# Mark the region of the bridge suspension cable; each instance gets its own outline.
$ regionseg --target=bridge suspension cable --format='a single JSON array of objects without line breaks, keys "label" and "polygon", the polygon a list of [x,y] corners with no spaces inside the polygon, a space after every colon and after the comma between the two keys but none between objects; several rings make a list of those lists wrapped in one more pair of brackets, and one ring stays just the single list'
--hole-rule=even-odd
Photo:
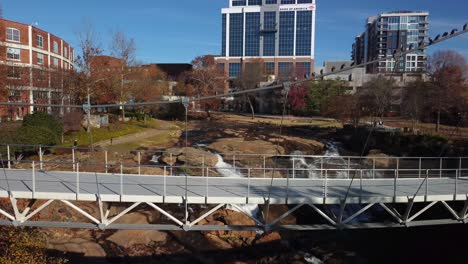
[{"label": "bridge suspension cable", "polygon": [[[408,49],[404,48],[394,54],[394,57],[400,57],[419,50],[424,49],[448,40],[454,38],[458,37],[468,32],[468,27],[466,25],[459,31],[453,29],[450,34],[448,32],[441,37],[439,36],[434,39],[429,38],[429,42],[421,42],[416,46],[410,46]],[[276,85],[245,90],[221,94],[206,96],[188,98],[189,102],[194,102],[225,98],[239,95],[284,88],[284,83]],[[387,58],[382,58],[364,63],[353,65],[346,67],[343,65],[340,69],[327,73],[316,75],[314,73],[312,77],[306,79],[289,82],[290,85],[295,85],[322,79],[322,78],[365,66],[382,62],[387,60]],[[127,107],[132,107],[171,104],[180,103],[182,102],[178,100],[176,101],[154,101],[150,102],[128,103],[104,104],[97,104],[89,106],[92,108],[104,108]],[[43,104],[27,103],[15,102],[0,102],[0,106],[30,106],[43,107],[66,108],[83,108],[83,105]]]}]

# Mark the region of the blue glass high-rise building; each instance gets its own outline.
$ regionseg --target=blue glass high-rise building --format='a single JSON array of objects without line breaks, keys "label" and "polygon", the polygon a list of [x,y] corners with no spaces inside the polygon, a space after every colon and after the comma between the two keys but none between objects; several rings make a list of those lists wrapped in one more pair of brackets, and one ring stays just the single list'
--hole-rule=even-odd
[{"label": "blue glass high-rise building", "polygon": [[225,73],[234,78],[241,74],[243,65],[254,59],[260,59],[264,61],[267,74],[279,77],[287,75],[306,76],[313,73],[315,40],[315,19],[316,5],[315,0],[229,0],[229,8],[222,8],[222,44],[221,55],[215,59],[224,69]]}]

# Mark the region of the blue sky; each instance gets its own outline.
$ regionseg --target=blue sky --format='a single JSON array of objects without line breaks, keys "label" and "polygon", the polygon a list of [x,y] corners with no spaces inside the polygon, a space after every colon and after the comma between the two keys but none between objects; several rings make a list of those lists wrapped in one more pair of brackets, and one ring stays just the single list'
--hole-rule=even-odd
[{"label": "blue sky", "polygon": [[[86,20],[92,23],[100,34],[101,47],[108,50],[111,34],[119,29],[135,39],[138,47],[137,56],[139,60],[146,63],[155,62],[190,62],[195,56],[205,54],[219,54],[221,49],[221,21],[220,8],[228,6],[228,0],[157,0],[153,1],[143,0],[126,1],[122,0],[90,0],[68,1],[50,0],[42,1],[20,0],[10,0],[1,2],[4,18],[30,24],[37,22],[39,27],[63,38],[77,48],[76,33]],[[468,0],[361,0],[357,1],[333,0],[317,0],[316,47],[316,65],[321,66],[324,60],[349,60],[353,40],[355,36],[363,31],[366,17],[387,11],[400,10],[424,10],[430,12],[430,35],[432,36],[450,29],[455,26],[460,27],[468,21]],[[436,46],[429,51],[432,52],[437,49],[455,49],[468,59],[468,33],[461,37]]]}]

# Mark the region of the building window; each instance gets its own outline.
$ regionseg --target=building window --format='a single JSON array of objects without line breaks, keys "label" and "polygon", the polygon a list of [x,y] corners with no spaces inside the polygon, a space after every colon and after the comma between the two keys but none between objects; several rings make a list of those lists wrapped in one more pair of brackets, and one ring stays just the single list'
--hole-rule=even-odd
[{"label": "building window", "polygon": [[59,53],[58,42],[54,41],[53,44],[53,52],[57,54]]},{"label": "building window", "polygon": [[58,68],[59,64],[59,60],[57,58],[53,58],[53,66],[56,68]]},{"label": "building window", "polygon": [[241,14],[230,14],[230,27],[229,52],[229,56],[235,57],[239,57],[243,56],[243,20],[244,14],[240,13]]},{"label": "building window", "polygon": [[299,62],[297,63],[296,64],[296,77],[297,75],[300,79],[304,78],[308,78],[310,76],[311,70],[311,63],[309,62]]},{"label": "building window", "polygon": [[266,0],[266,4],[277,4],[277,0]]},{"label": "building window", "polygon": [[20,49],[14,48],[7,48],[7,58],[10,60],[14,60],[19,61],[20,59]]},{"label": "building window", "polygon": [[62,55],[66,58],[68,58],[68,51],[67,47],[64,47],[64,55]]},{"label": "building window", "polygon": [[9,68],[8,66],[7,74],[7,78],[14,79],[19,79],[21,78],[20,74],[20,70],[17,67],[11,66]]},{"label": "building window", "polygon": [[274,75],[275,73],[275,63],[273,62],[265,62],[265,74],[268,75]]},{"label": "building window", "polygon": [[235,6],[246,6],[246,0],[233,0],[232,5]]},{"label": "building window", "polygon": [[260,13],[246,13],[246,23],[245,46],[245,56],[259,56],[260,46]]},{"label": "building window", "polygon": [[281,4],[295,4],[295,0],[281,0]]},{"label": "building window", "polygon": [[236,78],[240,76],[241,70],[241,63],[230,63],[229,66],[229,77],[232,78]]},{"label": "building window", "polygon": [[293,63],[291,62],[279,62],[278,64],[278,68],[279,78],[282,80],[286,80],[293,76]]},{"label": "building window", "polygon": [[295,11],[289,11],[287,12],[280,12],[279,45],[279,56],[293,56],[294,50],[294,29]]},{"label": "building window", "polygon": [[248,0],[248,4],[249,6],[262,5],[262,0]]},{"label": "building window", "polygon": [[43,37],[41,35],[37,35],[36,38],[37,43],[37,47],[42,48],[43,48]]},{"label": "building window", "polygon": [[312,11],[297,11],[296,44],[296,56],[310,56],[312,47],[311,43],[312,33]]},{"label": "building window", "polygon": [[266,12],[264,13],[263,34],[263,56],[275,56],[275,52],[276,32],[276,12]]},{"label": "building window", "polygon": [[297,0],[297,4],[312,3],[312,0]]},{"label": "building window", "polygon": [[7,39],[9,41],[20,42],[20,31],[18,29],[12,28],[7,28],[6,40]]},{"label": "building window", "polygon": [[44,64],[44,55],[40,53],[37,53],[37,64],[42,65]]},{"label": "building window", "polygon": [[226,28],[227,24],[226,23],[227,16],[228,15],[224,14],[222,16],[222,56],[226,56]]}]

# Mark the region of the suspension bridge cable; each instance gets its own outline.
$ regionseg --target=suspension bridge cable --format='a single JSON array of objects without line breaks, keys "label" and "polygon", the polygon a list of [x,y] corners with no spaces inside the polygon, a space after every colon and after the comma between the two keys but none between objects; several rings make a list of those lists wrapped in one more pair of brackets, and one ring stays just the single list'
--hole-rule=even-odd
[{"label": "suspension bridge cable", "polygon": [[[459,36],[468,32],[468,27],[458,32],[454,32],[438,39],[427,42],[422,42],[418,45],[405,50],[401,50],[393,55],[400,57],[420,50],[421,50]],[[301,80],[291,82],[291,85],[301,84],[307,82],[319,80],[325,77],[334,75],[354,69],[377,63],[386,61],[388,59],[385,57],[375,60],[338,69],[338,70],[322,74]],[[189,98],[189,102],[206,101],[204,100],[219,99],[239,95],[258,92],[268,90],[283,88],[283,85],[275,85],[271,86],[263,87],[258,88],[222,94],[206,96],[194,98]],[[180,99],[175,101],[157,101],[149,102],[131,103],[125,104],[123,103],[113,104],[90,105],[91,108],[102,108],[125,107],[133,107],[144,106],[159,105],[180,103]],[[43,104],[12,102],[2,102],[0,106],[29,106],[44,107],[67,108],[83,108],[83,105]]]}]

